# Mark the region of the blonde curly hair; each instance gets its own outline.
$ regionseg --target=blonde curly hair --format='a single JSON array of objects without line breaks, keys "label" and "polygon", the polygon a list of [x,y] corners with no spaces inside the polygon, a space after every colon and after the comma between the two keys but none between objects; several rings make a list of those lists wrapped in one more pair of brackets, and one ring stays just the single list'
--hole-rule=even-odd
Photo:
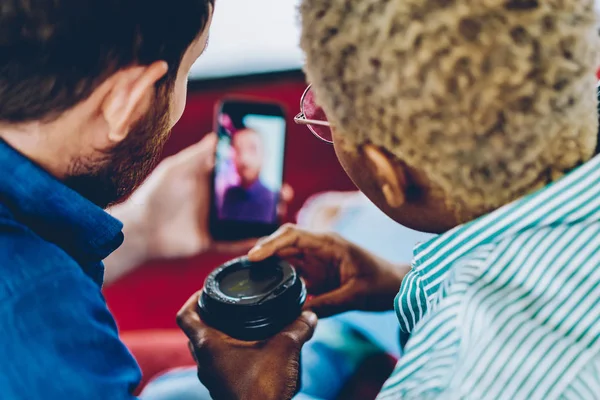
[{"label": "blonde curly hair", "polygon": [[595,153],[598,127],[595,68],[597,60],[598,39],[594,0],[304,0],[301,7],[303,33],[301,43],[307,59],[306,73],[319,103],[324,107],[333,126],[357,145],[369,143],[382,147],[410,166],[422,172],[462,214],[483,214],[546,184],[587,160]]}]

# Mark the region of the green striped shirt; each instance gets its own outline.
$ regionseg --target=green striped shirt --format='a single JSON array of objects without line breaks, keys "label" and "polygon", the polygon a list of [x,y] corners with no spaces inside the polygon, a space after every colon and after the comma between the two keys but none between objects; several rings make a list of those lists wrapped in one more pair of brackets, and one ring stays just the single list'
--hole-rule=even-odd
[{"label": "green striped shirt", "polygon": [[380,394],[378,399],[544,399],[600,399],[600,155],[558,181],[537,192],[416,247],[411,271],[404,280],[396,301],[396,308],[402,331],[411,334],[403,356]]}]

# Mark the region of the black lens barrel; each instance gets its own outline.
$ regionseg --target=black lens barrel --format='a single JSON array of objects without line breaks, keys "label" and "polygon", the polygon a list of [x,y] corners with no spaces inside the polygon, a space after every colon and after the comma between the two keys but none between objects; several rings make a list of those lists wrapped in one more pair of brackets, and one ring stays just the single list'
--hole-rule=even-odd
[{"label": "black lens barrel", "polygon": [[[258,263],[252,263],[245,256],[227,263],[213,271],[207,279],[201,296],[198,303],[201,317],[205,323],[235,338],[248,341],[263,340],[276,334],[296,319],[300,314],[306,298],[306,289],[304,284],[290,264],[278,258],[271,258]],[[259,293],[249,298],[235,298],[224,294],[219,285],[224,275],[245,268],[270,268],[278,271],[282,281],[264,293]]]}]

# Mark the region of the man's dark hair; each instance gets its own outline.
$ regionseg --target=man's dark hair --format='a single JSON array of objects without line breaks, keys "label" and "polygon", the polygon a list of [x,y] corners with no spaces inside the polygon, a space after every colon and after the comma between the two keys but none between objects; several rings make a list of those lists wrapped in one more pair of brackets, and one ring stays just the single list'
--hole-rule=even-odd
[{"label": "man's dark hair", "polygon": [[148,65],[161,59],[169,63],[168,75],[160,81],[159,85],[173,85],[183,54],[203,30],[209,17],[209,4],[215,4],[213,0],[0,0],[0,122],[17,123],[50,118],[72,107],[89,96],[105,79],[120,69],[132,65]]}]

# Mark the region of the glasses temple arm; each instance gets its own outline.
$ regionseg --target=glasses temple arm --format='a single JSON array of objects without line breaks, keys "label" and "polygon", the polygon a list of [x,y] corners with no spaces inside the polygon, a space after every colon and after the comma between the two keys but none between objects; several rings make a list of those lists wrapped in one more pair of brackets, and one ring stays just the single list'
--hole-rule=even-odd
[{"label": "glasses temple arm", "polygon": [[330,127],[330,123],[327,121],[318,120],[306,119],[303,115],[299,115],[294,118],[294,122],[297,124],[302,125],[314,125],[326,127]]}]

